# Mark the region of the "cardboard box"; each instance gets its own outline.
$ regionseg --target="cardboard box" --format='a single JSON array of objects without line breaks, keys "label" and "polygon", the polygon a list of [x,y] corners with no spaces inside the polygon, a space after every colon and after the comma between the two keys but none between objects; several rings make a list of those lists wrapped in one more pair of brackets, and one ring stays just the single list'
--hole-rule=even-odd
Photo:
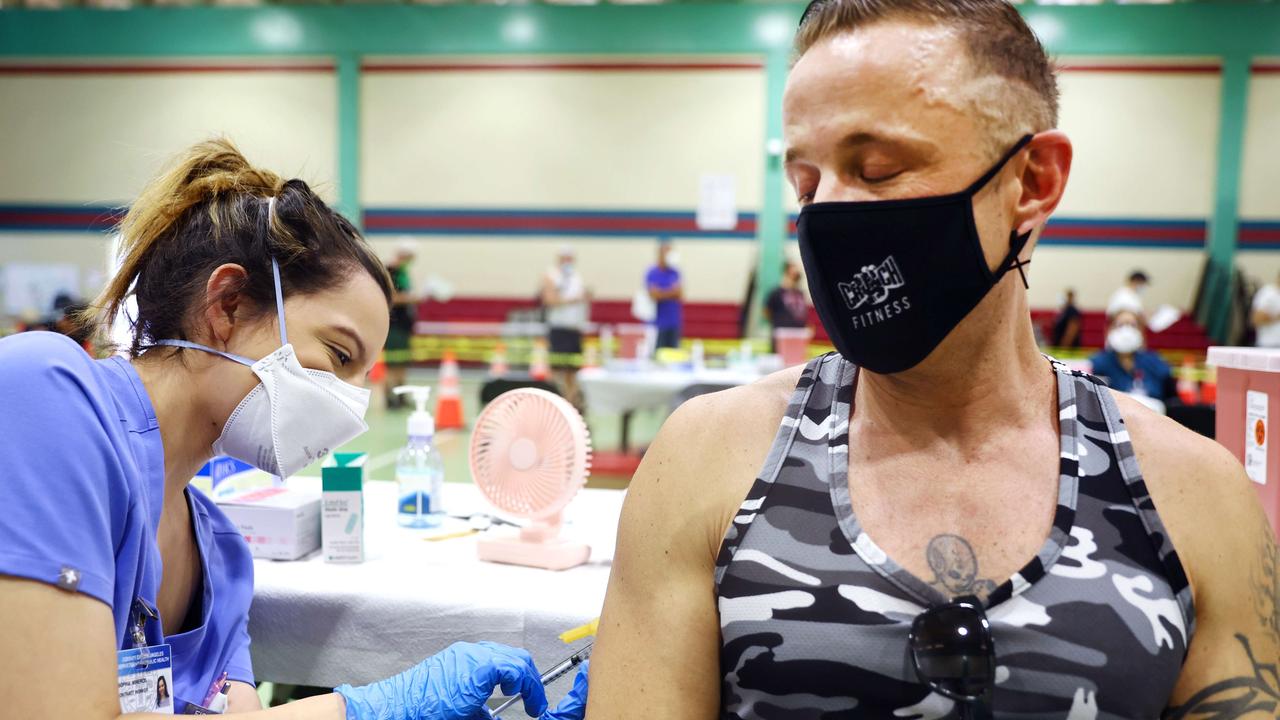
[{"label": "cardboard box", "polygon": [[327,562],[359,563],[364,561],[363,527],[364,523],[363,490],[364,466],[367,460],[367,453],[342,453],[332,453],[322,468],[323,509],[322,532],[324,557]]},{"label": "cardboard box", "polygon": [[248,543],[254,558],[293,560],[309,554],[320,547],[321,497],[314,493],[307,493],[283,487],[269,487],[242,492],[217,501],[220,508],[235,524]]}]

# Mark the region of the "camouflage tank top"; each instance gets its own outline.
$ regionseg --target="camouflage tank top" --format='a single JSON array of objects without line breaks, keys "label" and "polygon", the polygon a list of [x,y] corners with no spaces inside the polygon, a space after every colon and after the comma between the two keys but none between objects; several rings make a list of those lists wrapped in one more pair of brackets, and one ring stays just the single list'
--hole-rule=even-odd
[{"label": "camouflage tank top", "polygon": [[[720,548],[715,577],[721,628],[722,718],[726,720],[946,719],[959,717],[957,706],[917,681],[908,653],[907,638],[913,617],[948,598],[892,561],[861,528],[852,508],[847,477],[849,419],[856,369],[836,353],[816,358],[805,368],[762,471],[739,510]],[[1058,389],[1061,448],[1059,498],[1051,533],[1037,556],[990,594],[986,603],[998,662],[992,706],[996,718],[1154,718],[1160,715],[1178,677],[1193,632],[1194,614],[1187,580],[1145,486],[1115,401],[1100,381],[1053,362]]]}]

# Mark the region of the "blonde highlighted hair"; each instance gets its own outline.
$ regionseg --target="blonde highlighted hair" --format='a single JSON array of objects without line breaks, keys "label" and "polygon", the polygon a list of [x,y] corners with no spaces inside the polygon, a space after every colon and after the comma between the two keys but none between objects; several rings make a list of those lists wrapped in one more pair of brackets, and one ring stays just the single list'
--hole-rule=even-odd
[{"label": "blonde highlighted hair", "polygon": [[815,45],[837,35],[884,21],[898,20],[932,24],[958,30],[976,76],[991,76],[998,80],[1004,91],[996,101],[1002,107],[983,107],[982,112],[993,120],[992,133],[1003,136],[992,139],[993,147],[1004,148],[1025,132],[1039,132],[1056,127],[1059,113],[1059,93],[1055,66],[1037,37],[1014,6],[1006,0],[814,0],[804,11],[794,41],[795,56],[799,58]]},{"label": "blonde highlighted hair", "polygon": [[222,264],[232,263],[242,265],[248,274],[239,286],[227,290],[247,297],[258,312],[268,312],[275,306],[271,266],[272,257],[280,264],[282,287],[286,296],[318,292],[347,282],[350,271],[362,268],[376,280],[390,304],[392,284],[384,266],[352,224],[328,206],[301,180],[285,180],[271,171],[254,167],[228,139],[213,139],[191,147],[144,189],[119,225],[121,267],[80,321],[90,330],[105,329],[131,296],[137,300],[137,316],[133,318],[131,353],[135,356],[157,339],[185,339],[190,319],[207,305],[205,289],[210,273]]}]

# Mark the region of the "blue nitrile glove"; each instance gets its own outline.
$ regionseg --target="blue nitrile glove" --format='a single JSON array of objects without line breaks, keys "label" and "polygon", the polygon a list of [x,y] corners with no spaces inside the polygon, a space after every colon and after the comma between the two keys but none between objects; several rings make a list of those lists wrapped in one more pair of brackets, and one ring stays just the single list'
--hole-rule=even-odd
[{"label": "blue nitrile glove", "polygon": [[547,702],[538,671],[527,651],[487,642],[478,644],[457,643],[404,672],[391,678],[358,688],[344,685],[334,690],[346,700],[346,720],[488,720],[492,717],[485,704],[497,686],[507,695],[521,694],[526,712],[535,718],[547,709]]},{"label": "blue nitrile glove", "polygon": [[588,673],[589,661],[582,664],[575,678],[572,689],[553,710],[548,710],[539,720],[584,720],[588,694]]},{"label": "blue nitrile glove", "polygon": [[[539,720],[584,720],[588,691],[588,673],[589,661],[582,664],[575,678],[573,688],[561,701],[555,709],[548,710],[540,716]],[[500,717],[495,717],[495,720],[505,720]]]}]

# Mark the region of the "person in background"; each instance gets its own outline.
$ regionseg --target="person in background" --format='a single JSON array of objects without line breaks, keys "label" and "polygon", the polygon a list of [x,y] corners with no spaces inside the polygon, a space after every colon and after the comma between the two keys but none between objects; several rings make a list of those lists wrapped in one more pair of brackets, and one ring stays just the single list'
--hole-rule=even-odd
[{"label": "person in background", "polygon": [[645,283],[651,298],[656,303],[656,314],[653,322],[657,332],[656,348],[676,348],[680,346],[683,321],[683,290],[680,272],[675,266],[676,253],[669,240],[664,240],[659,243],[657,264],[649,269],[646,274]]},{"label": "person in background", "polygon": [[782,101],[783,170],[801,207],[796,233],[811,300],[837,351],[741,387],[691,398],[666,420],[628,486],[593,661],[588,716],[594,720],[722,720],[1034,718],[1275,718],[1277,630],[1275,537],[1243,467],[1225,447],[1143,407],[1138,400],[1044,357],[1035,343],[1022,269],[1067,187],[1073,144],[1057,125],[1055,66],[1015,6],[1003,0],[819,0],[803,16]]},{"label": "person in background", "polygon": [[1252,302],[1252,321],[1256,329],[1256,346],[1267,348],[1280,348],[1280,284],[1274,281],[1263,285],[1255,295]]},{"label": "person in background", "polygon": [[1082,314],[1075,304],[1075,290],[1068,288],[1065,294],[1065,298],[1059,313],[1054,322],[1051,346],[1058,348],[1079,348],[1081,343]]},{"label": "person in background", "polygon": [[[135,720],[144,716],[120,714],[119,651],[169,646],[172,672],[162,693],[138,692],[150,705],[166,699],[181,714],[203,714],[203,699],[226,688],[226,711],[250,720],[456,720],[491,717],[484,704],[496,688],[523,694],[525,711],[544,720],[582,720],[578,711],[546,711],[545,688],[528,652],[490,643],[458,643],[390,678],[263,710],[255,688],[247,620],[254,592],[254,563],[248,545],[234,523],[190,481],[215,453],[235,457],[271,475],[289,477],[366,430],[367,377],[386,338],[394,289],[386,268],[352,224],[325,204],[305,182],[255,167],[226,139],[196,144],[134,200],[120,226],[119,269],[82,321],[101,333],[131,296],[138,307],[124,353],[96,361],[63,335],[35,332],[0,338],[0,456],[5,459],[0,499],[0,616],[8,623],[0,637],[0,717],[84,720]],[[568,705],[578,707],[587,688],[580,682]],[[466,585],[466,577],[438,580]]]},{"label": "person in background", "polygon": [[551,364],[565,397],[576,406],[581,405],[576,380],[576,369],[580,365],[583,346],[583,329],[589,318],[590,298],[582,277],[575,265],[575,250],[566,244],[560,250],[557,263],[544,273],[541,286],[541,300],[546,312],[546,322],[548,326],[548,342],[552,356]]},{"label": "person in background", "polygon": [[1143,295],[1149,283],[1149,278],[1143,270],[1135,270],[1130,273],[1125,284],[1116,290],[1109,299],[1106,311],[1108,318],[1113,317],[1121,311],[1130,311],[1140,315],[1144,315]]},{"label": "person in background", "polygon": [[394,259],[386,266],[394,287],[388,337],[385,345],[386,355],[386,374],[384,386],[387,409],[404,408],[408,402],[407,396],[394,394],[394,388],[405,384],[407,369],[410,364],[410,342],[416,318],[417,299],[411,294],[412,284],[410,268],[415,256],[415,248],[411,241],[404,241],[398,245]]},{"label": "person in background", "polygon": [[1172,372],[1168,363],[1157,353],[1144,349],[1145,343],[1142,316],[1126,309],[1110,317],[1105,349],[1091,358],[1093,374],[1105,379],[1111,388],[1118,391],[1164,400],[1172,395]]},{"label": "person in background", "polygon": [[[803,328],[808,326],[808,302],[800,286],[802,276],[800,267],[792,261],[786,261],[784,265],[782,277],[779,287],[775,288],[767,297],[763,311],[771,326],[771,340],[777,328]],[[773,350],[776,352],[776,342]]]}]

